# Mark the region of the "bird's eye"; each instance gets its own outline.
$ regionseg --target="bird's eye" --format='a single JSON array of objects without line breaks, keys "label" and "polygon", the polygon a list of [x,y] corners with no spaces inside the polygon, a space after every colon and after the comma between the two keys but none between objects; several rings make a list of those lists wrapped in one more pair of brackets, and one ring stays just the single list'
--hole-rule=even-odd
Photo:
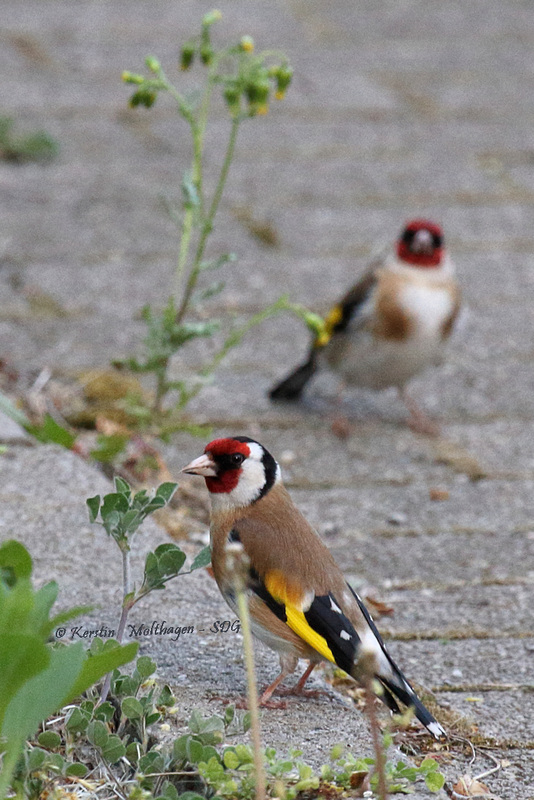
[{"label": "bird's eye", "polygon": [[235,453],[231,455],[231,459],[232,465],[237,466],[241,465],[244,460],[244,456],[239,453]]}]

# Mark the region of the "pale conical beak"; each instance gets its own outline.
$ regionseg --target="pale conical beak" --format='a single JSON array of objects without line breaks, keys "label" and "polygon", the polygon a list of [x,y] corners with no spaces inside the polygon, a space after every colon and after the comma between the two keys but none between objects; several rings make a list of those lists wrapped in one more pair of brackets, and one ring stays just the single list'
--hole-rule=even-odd
[{"label": "pale conical beak", "polygon": [[206,477],[216,477],[218,473],[217,466],[209,454],[204,454],[191,462],[180,471],[190,474],[198,475]]},{"label": "pale conical beak", "polygon": [[433,240],[432,235],[427,229],[422,229],[417,231],[413,239],[412,248],[413,252],[418,253],[431,253],[433,248]]}]

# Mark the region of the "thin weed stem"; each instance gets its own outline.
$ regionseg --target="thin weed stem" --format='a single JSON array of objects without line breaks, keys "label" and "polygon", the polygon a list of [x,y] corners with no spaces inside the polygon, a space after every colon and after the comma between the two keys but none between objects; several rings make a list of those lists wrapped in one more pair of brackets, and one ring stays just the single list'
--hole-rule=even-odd
[{"label": "thin weed stem", "polygon": [[254,659],[254,654],[248,601],[245,591],[245,585],[250,565],[249,560],[241,543],[233,543],[226,546],[226,562],[228,570],[232,578],[237,600],[237,606],[240,619],[243,638],[243,647],[247,678],[247,696],[251,722],[251,732],[253,747],[255,771],[255,800],[264,800],[266,796],[266,779],[261,741],[257,687]]},{"label": "thin weed stem", "polygon": [[243,641],[243,646],[247,676],[247,695],[251,721],[251,731],[254,755],[256,792],[256,800],[264,800],[266,791],[266,782],[262,751],[256,676],[255,672],[254,655],[248,604],[245,593],[242,586],[237,596],[238,609],[242,627]]},{"label": "thin weed stem", "polygon": [[375,754],[375,767],[378,778],[378,795],[381,800],[388,800],[389,794],[387,789],[386,774],[385,770],[386,764],[386,758],[383,747],[381,731],[376,712],[376,705],[375,696],[372,689],[373,678],[369,677],[365,680],[364,686],[365,688],[365,699],[366,711],[369,721],[374,752]]},{"label": "thin weed stem", "polygon": [[231,130],[226,151],[218,181],[208,213],[203,223],[194,260],[186,285],[183,297],[176,315],[176,323],[180,323],[186,313],[201,270],[201,264],[208,238],[213,228],[213,222],[221,199],[231,163],[233,158],[239,125],[242,120],[242,116],[235,116],[232,120]]}]

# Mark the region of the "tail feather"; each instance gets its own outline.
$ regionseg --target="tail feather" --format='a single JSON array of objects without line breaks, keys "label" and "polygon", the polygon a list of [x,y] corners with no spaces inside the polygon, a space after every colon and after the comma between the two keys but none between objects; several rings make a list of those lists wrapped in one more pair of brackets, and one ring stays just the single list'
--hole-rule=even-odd
[{"label": "tail feather", "polygon": [[440,740],[447,736],[445,730],[424,705],[389,653],[372,618],[360,597],[347,582],[348,587],[355,598],[364,617],[382,650],[391,670],[390,674],[386,676],[380,674],[376,676],[384,688],[383,702],[395,713],[399,712],[397,700],[409,707],[413,707],[416,717],[435,739]]},{"label": "tail feather", "polygon": [[313,350],[308,360],[297,368],[280,383],[273,388],[269,393],[269,397],[273,400],[296,400],[300,397],[305,386],[317,370],[316,357]]},{"label": "tail feather", "polygon": [[447,736],[444,729],[441,725],[427,709],[398,669],[396,677],[400,677],[405,685],[403,686],[383,677],[379,676],[380,682],[384,688],[385,692],[383,698],[384,702],[394,713],[398,713],[399,709],[396,699],[400,700],[405,706],[413,708],[417,718],[421,723],[431,734],[435,739],[440,740]]}]

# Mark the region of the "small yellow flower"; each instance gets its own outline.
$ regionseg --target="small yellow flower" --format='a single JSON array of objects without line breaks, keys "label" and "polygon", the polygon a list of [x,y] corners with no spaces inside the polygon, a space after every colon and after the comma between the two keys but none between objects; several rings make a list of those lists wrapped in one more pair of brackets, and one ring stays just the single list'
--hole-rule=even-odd
[{"label": "small yellow flower", "polygon": [[266,115],[268,112],[268,108],[269,110],[268,104],[259,104],[256,109],[256,113],[259,115]]},{"label": "small yellow flower", "polygon": [[240,46],[243,51],[248,52],[254,52],[254,39],[250,36],[246,35],[241,38],[240,42]]},{"label": "small yellow flower", "polygon": [[280,100],[284,99],[285,95],[285,91],[281,91],[279,90],[275,92],[275,98],[276,100]]}]

